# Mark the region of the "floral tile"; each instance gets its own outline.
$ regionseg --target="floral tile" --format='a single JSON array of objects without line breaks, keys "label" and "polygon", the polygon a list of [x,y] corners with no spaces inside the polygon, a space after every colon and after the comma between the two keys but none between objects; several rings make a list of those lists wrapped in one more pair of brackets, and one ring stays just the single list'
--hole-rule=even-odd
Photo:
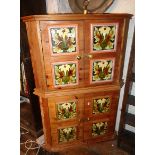
[{"label": "floral tile", "polygon": [[76,63],[70,63],[66,64],[55,64],[54,67],[54,72],[55,84],[56,86],[61,85],[76,84],[77,82],[77,74],[76,76],[77,72],[77,67]]},{"label": "floral tile", "polygon": [[107,50],[114,50],[115,46],[116,32],[116,25],[106,25],[102,26],[94,26],[93,29],[93,49],[94,51]]},{"label": "floral tile", "polygon": [[76,127],[70,127],[66,128],[58,129],[59,135],[59,143],[71,141],[76,140]]},{"label": "floral tile", "polygon": [[98,60],[100,61],[95,61],[94,60],[93,65],[92,68],[93,66],[92,77],[92,82],[103,81],[112,80],[113,66],[113,60]]},{"label": "floral tile", "polygon": [[92,136],[98,136],[103,135],[107,132],[108,122],[100,122],[96,123],[93,123],[92,128]]},{"label": "floral tile", "polygon": [[67,102],[65,103],[61,103],[57,104],[57,118],[60,120],[69,119],[77,117],[76,116],[76,102]]},{"label": "floral tile", "polygon": [[110,108],[110,98],[108,97],[104,98],[93,99],[93,114],[96,114],[109,112]]},{"label": "floral tile", "polygon": [[51,35],[52,48],[53,54],[65,53],[69,53],[76,52],[76,28],[74,27],[59,27],[57,28],[52,28],[50,29]]}]

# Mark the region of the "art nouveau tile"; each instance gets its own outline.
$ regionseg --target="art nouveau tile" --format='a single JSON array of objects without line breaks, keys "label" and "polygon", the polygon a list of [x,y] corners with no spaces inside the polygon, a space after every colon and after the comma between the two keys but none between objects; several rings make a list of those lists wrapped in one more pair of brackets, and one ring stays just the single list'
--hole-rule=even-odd
[{"label": "art nouveau tile", "polygon": [[77,114],[76,110],[76,108],[77,110],[76,105],[77,107],[76,102],[67,102],[63,103],[58,103],[57,106],[57,119],[60,120],[65,120],[75,118]]},{"label": "art nouveau tile", "polygon": [[108,122],[100,122],[96,123],[93,123],[92,126],[92,136],[98,136],[103,135],[107,132]]},{"label": "art nouveau tile", "polygon": [[109,112],[110,108],[110,98],[108,97],[104,97],[106,98],[101,98],[93,99],[93,114],[96,114],[105,113]]},{"label": "art nouveau tile", "polygon": [[76,38],[76,28],[74,27],[54,27],[50,29],[51,36],[52,50],[53,54],[69,53],[76,52],[76,45],[77,47]]},{"label": "art nouveau tile", "polygon": [[59,136],[58,134],[59,143],[64,142],[72,141],[76,139],[76,129],[77,131],[76,127],[67,127],[69,128],[64,128],[58,129]]},{"label": "art nouveau tile", "polygon": [[116,42],[117,36],[116,37],[117,31],[117,25],[115,24],[111,24],[107,25],[106,23],[106,25],[98,24],[99,25],[93,25],[92,28],[93,33],[92,31],[93,45],[93,51],[106,51],[110,50],[111,51],[115,50],[116,46]]},{"label": "art nouveau tile", "polygon": [[61,86],[68,85],[73,85],[77,84],[78,81],[77,76],[77,64],[75,63],[68,63],[62,64],[58,63],[60,64],[55,64],[54,67],[54,78],[55,86],[58,86],[63,85]]},{"label": "art nouveau tile", "polygon": [[114,59],[100,59],[102,60],[97,60],[90,62],[92,63],[91,65],[92,69],[91,67],[92,75],[91,82],[94,82],[92,83],[96,82],[111,81],[113,80],[114,63]]}]

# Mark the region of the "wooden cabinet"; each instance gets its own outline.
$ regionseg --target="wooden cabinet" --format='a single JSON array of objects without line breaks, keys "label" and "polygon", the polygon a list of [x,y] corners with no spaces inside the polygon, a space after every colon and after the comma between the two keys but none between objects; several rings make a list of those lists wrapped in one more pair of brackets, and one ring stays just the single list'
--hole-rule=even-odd
[{"label": "wooden cabinet", "polygon": [[85,143],[91,143],[114,138],[115,132],[115,122],[120,89],[120,85],[122,72],[125,49],[128,29],[128,25],[131,15],[127,14],[89,14],[85,15],[81,14],[54,14],[56,15],[29,16],[21,18],[26,24],[29,43],[36,86],[34,93],[39,96],[46,148],[50,150],[57,150],[66,147]]}]

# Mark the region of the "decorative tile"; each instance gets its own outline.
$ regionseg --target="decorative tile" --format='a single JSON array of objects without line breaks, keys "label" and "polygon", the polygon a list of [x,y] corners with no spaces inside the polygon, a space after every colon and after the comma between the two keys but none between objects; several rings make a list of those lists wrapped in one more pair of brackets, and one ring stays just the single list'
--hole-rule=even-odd
[{"label": "decorative tile", "polygon": [[56,86],[61,85],[67,85],[76,84],[77,82],[77,64],[75,63],[70,63],[66,64],[55,64],[54,67],[54,72],[55,84]]},{"label": "decorative tile", "polygon": [[55,27],[50,29],[51,34],[52,50],[53,54],[65,53],[69,53],[76,52],[76,28],[74,27]]},{"label": "decorative tile", "polygon": [[116,25],[103,25],[99,26],[93,26],[93,51],[109,50],[114,50],[115,46],[116,32]]},{"label": "decorative tile", "polygon": [[92,136],[98,136],[103,135],[107,132],[108,122],[100,122],[96,123],[93,123],[92,128]]},{"label": "decorative tile", "polygon": [[108,97],[103,98],[93,99],[93,114],[96,114],[109,112],[110,108],[110,98]]},{"label": "decorative tile", "polygon": [[60,120],[69,119],[77,117],[76,116],[76,102],[64,102],[66,103],[61,103],[57,104],[57,118]]},{"label": "decorative tile", "polygon": [[96,61],[93,61],[93,63],[92,68],[93,66],[92,73],[92,82],[105,81],[107,81],[112,80],[113,68],[113,60],[100,60]]},{"label": "decorative tile", "polygon": [[66,128],[58,129],[59,135],[59,143],[71,141],[76,140],[76,127],[70,127]]}]

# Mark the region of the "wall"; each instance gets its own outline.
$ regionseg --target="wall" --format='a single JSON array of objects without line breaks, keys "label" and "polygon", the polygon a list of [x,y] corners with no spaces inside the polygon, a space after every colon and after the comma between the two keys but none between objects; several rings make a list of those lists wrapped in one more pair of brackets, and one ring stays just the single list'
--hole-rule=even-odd
[{"label": "wall", "polygon": [[[135,0],[115,0],[111,7],[105,12],[112,13],[129,13],[135,15]],[[123,73],[123,79],[127,80],[126,79],[126,77],[128,66],[129,60],[131,49],[132,41],[134,30],[135,21],[134,16],[133,17],[130,22],[129,27],[127,43],[127,45],[125,57]],[[116,128],[115,126],[116,131],[118,131],[120,118],[121,110],[122,106],[122,102],[124,93],[124,86],[123,86],[120,93],[120,98],[118,108],[116,122]],[[134,113],[134,109],[132,109],[131,113]],[[134,86],[132,87],[133,89],[133,94],[134,92]]]},{"label": "wall", "polygon": [[70,8],[69,3],[68,5],[68,0],[46,0],[46,4],[47,12],[48,14],[55,13],[71,13],[72,11]]},{"label": "wall", "polygon": [[[109,13],[126,13],[135,14],[135,0],[115,0],[112,5],[106,12]],[[46,0],[47,13],[68,13],[72,12],[69,6],[68,1],[69,0]],[[130,22],[128,35],[127,44],[126,52],[125,57],[124,66],[123,75],[123,79],[126,80],[126,77],[128,65],[130,54],[132,41],[134,30],[134,25],[135,23],[134,16],[133,17]],[[119,103],[117,116],[116,123],[116,131],[118,131],[120,118],[122,103],[123,96],[124,92],[124,86],[123,86],[120,93],[120,98]]]}]

